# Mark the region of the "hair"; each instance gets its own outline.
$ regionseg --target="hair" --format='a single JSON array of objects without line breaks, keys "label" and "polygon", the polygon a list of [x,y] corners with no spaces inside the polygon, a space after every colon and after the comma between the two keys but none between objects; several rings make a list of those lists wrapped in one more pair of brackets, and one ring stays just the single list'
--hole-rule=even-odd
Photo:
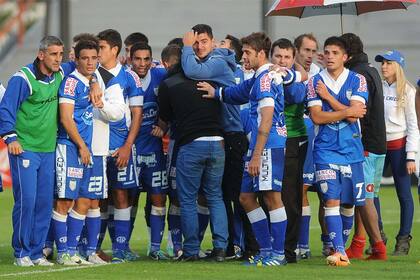
[{"label": "hair", "polygon": [[289,40],[285,38],[281,38],[277,40],[272,44],[270,52],[271,56],[273,56],[273,54],[275,47],[277,47],[281,49],[291,49],[293,52],[293,57],[295,57],[296,51],[295,47],[290,40]]},{"label": "hair", "polygon": [[85,41],[87,40],[96,42],[98,45],[98,39],[95,35],[88,33],[82,33],[75,35],[72,40],[73,40],[73,43],[78,43],[80,41]]},{"label": "hair", "polygon": [[110,46],[111,48],[116,47],[118,47],[117,56],[120,52],[122,47],[122,40],[121,36],[119,32],[113,29],[107,29],[103,31],[102,31],[97,35],[98,39],[99,40],[103,40],[107,42]]},{"label": "hair", "polygon": [[135,32],[130,34],[125,38],[124,43],[127,46],[133,45],[136,43],[144,42],[144,43],[148,44],[149,41],[147,36],[144,34],[140,32]]},{"label": "hair", "polygon": [[240,40],[232,35],[228,34],[229,35],[226,35],[225,39],[227,39],[231,41],[231,48],[234,50],[235,54],[235,59],[237,63],[239,63],[242,57],[242,44]]},{"label": "hair", "polygon": [[269,54],[271,47],[271,41],[269,37],[263,32],[255,32],[241,39],[242,45],[248,45],[253,49],[258,52],[262,50],[263,50],[267,58],[269,58]]},{"label": "hair", "polygon": [[172,57],[176,57],[179,62],[181,55],[181,49],[178,45],[174,44],[169,44],[162,50],[161,55],[161,60],[164,62],[168,62],[171,58]]},{"label": "hair", "polygon": [[64,46],[64,45],[60,38],[57,38],[59,37],[49,35],[41,39],[40,43],[39,44],[39,51],[45,51],[50,46]]},{"label": "hair", "polygon": [[140,43],[136,43],[131,47],[130,52],[130,58],[132,59],[134,55],[135,52],[139,50],[147,50],[149,51],[151,56],[152,56],[152,49],[147,43],[141,42]]},{"label": "hair", "polygon": [[347,52],[350,57],[354,55],[360,54],[364,52],[363,48],[363,44],[360,38],[356,34],[352,33],[346,33],[340,36],[340,38],[345,42],[347,50]]},{"label": "hair", "polygon": [[85,49],[93,49],[99,52],[99,47],[97,43],[97,42],[90,40],[80,40],[76,45],[74,48],[75,56],[77,58],[81,57],[80,56],[80,52]]},{"label": "hair", "polygon": [[347,49],[345,41],[339,37],[335,36],[330,36],[332,37],[327,38],[325,42],[324,43],[324,49],[327,46],[332,46],[330,45],[338,46],[341,50],[342,48],[343,52],[347,54]]},{"label": "hair", "polygon": [[396,89],[398,101],[397,100],[397,105],[398,111],[406,106],[406,96],[407,88],[411,88],[415,90],[414,86],[408,81],[405,75],[403,68],[395,61],[390,61],[393,66],[394,64],[394,66],[396,70]]},{"label": "hair", "polygon": [[318,49],[318,42],[315,36],[311,33],[300,34],[296,39],[295,37],[294,44],[295,47],[298,51],[301,48],[303,41],[304,38],[306,38],[310,40],[315,42]]},{"label": "hair", "polygon": [[183,39],[178,37],[179,38],[173,38],[173,39],[169,41],[167,45],[177,45],[181,48],[185,47],[184,46]]},{"label": "hair", "polygon": [[205,24],[198,24],[192,27],[192,29],[193,31],[198,33],[199,34],[207,33],[210,38],[213,39],[213,34],[212,29],[209,25]]}]

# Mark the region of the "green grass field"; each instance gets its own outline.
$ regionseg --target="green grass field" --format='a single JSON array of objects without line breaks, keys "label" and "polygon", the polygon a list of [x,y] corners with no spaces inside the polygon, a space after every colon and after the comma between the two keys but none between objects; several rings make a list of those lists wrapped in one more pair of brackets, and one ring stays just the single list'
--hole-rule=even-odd
[{"label": "green grass field", "polygon": [[[352,261],[351,266],[343,268],[328,267],[321,255],[320,230],[315,217],[311,222],[311,248],[313,256],[310,260],[303,260],[296,264],[290,264],[284,267],[243,267],[240,262],[236,261],[221,263],[200,262],[192,263],[158,262],[150,260],[146,257],[147,236],[144,224],[143,213],[139,213],[131,244],[132,248],[141,254],[141,259],[137,262],[96,267],[65,267],[57,265],[51,268],[20,268],[13,265],[12,249],[10,245],[12,228],[11,224],[12,194],[9,188],[4,193],[0,194],[0,278],[41,279],[134,279],[224,279],[322,279],[420,279],[420,218],[417,190],[413,189],[413,194],[415,201],[415,212],[410,255],[405,257],[390,257],[387,262],[380,262]],[[381,193],[382,212],[386,232],[389,238],[388,251],[392,252],[395,242],[394,237],[398,231],[399,223],[399,207],[394,188],[382,188]],[[310,197],[313,209],[317,209],[317,199],[313,193]],[[211,240],[209,233],[207,234],[203,248],[210,248]],[[109,241],[105,240],[104,249],[109,248]]]}]

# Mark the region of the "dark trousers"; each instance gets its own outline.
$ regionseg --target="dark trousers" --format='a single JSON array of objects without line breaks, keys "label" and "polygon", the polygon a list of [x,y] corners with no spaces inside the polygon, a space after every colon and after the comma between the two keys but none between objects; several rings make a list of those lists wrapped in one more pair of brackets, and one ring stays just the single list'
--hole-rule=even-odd
[{"label": "dark trousers", "polygon": [[301,137],[287,138],[286,145],[286,150],[283,181],[282,194],[282,200],[284,204],[288,220],[287,225],[285,245],[285,255],[288,262],[296,262],[296,258],[295,249],[296,249],[299,236],[300,221],[302,213],[303,178],[303,167],[306,155],[307,147],[308,144],[306,135]]},{"label": "dark trousers", "polygon": [[244,250],[250,252],[256,252],[259,248],[258,244],[253,234],[252,228],[246,213],[240,204],[239,198],[244,167],[244,156],[248,148],[248,141],[244,133],[240,132],[232,132],[224,134],[225,146],[225,166],[222,184],[223,198],[225,204],[228,221],[228,227],[229,235],[227,251],[229,253],[233,252],[233,243],[235,234],[234,225],[234,212],[238,213],[242,222],[244,238]]}]

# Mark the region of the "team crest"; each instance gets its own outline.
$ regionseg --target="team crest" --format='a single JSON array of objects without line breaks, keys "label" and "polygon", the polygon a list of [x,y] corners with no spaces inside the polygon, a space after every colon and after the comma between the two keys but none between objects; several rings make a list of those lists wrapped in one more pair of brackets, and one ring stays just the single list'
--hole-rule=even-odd
[{"label": "team crest", "polygon": [[22,165],[24,168],[28,168],[30,165],[30,160],[28,159],[23,159],[22,161]]},{"label": "team crest", "polygon": [[348,100],[350,100],[352,95],[352,90],[350,89],[349,88],[346,92],[346,96]]},{"label": "team crest", "polygon": [[76,189],[76,181],[74,180],[70,180],[69,185],[70,190],[73,191]]},{"label": "team crest", "polygon": [[320,186],[322,193],[323,193],[325,194],[328,190],[328,186],[327,182],[324,182],[320,184]]},{"label": "team crest", "polygon": [[155,87],[154,89],[154,93],[157,97],[158,93],[158,87]]}]

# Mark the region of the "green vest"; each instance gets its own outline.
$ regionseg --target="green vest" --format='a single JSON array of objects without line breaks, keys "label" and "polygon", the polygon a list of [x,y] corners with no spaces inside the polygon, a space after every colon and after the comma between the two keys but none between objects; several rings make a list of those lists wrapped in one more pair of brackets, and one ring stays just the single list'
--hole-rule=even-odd
[{"label": "green vest", "polygon": [[306,128],[303,117],[304,111],[304,104],[303,103],[299,104],[285,105],[285,119],[287,131],[287,137],[290,138],[298,137],[307,135],[306,130]]},{"label": "green vest", "polygon": [[30,95],[21,105],[17,113],[15,128],[17,133],[18,140],[24,150],[35,152],[54,152],[56,147],[57,131],[58,121],[57,117],[58,109],[58,90],[63,77],[61,71],[54,73],[54,79],[49,83],[37,80],[31,70],[24,66],[20,71],[25,75],[30,91]]}]

